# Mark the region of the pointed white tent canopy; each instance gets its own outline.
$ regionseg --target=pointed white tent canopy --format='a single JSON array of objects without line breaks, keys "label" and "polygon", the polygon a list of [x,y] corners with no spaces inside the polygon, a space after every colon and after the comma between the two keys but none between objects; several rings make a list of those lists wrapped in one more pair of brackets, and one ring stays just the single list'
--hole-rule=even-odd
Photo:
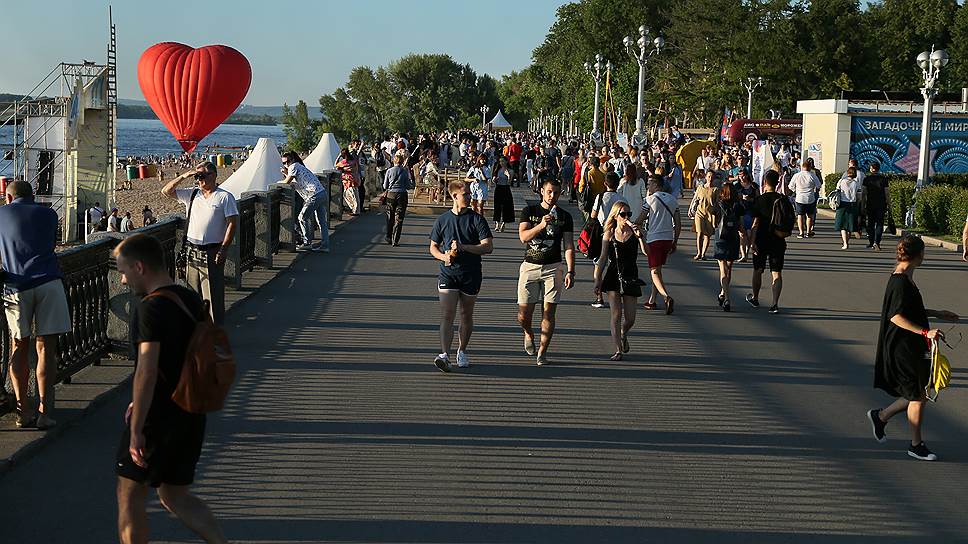
[{"label": "pointed white tent canopy", "polygon": [[332,133],[324,133],[316,147],[304,160],[304,163],[307,168],[314,173],[319,174],[330,172],[335,170],[335,162],[339,159],[340,149],[335,137]]},{"label": "pointed white tent canopy", "polygon": [[502,113],[500,108],[497,113],[490,123],[492,130],[511,130],[512,126],[505,118]]},{"label": "pointed white tent canopy", "polygon": [[242,192],[255,191],[265,191],[273,184],[284,178],[280,170],[283,166],[281,157],[276,146],[270,138],[260,138],[253,150],[238,170],[219,186],[231,193],[237,198],[241,198]]}]

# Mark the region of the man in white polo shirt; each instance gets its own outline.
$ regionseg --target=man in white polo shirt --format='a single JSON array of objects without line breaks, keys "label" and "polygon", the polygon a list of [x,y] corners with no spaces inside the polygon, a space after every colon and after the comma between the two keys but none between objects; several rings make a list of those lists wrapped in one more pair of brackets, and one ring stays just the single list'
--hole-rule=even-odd
[{"label": "man in white polo shirt", "polygon": [[[192,171],[184,173],[167,184],[162,190],[162,194],[184,204],[189,218],[187,229],[188,255],[186,284],[210,303],[210,312],[215,323],[221,324],[224,319],[224,269],[225,257],[234,237],[238,222],[238,211],[234,195],[217,187],[217,170],[214,164],[206,161],[201,163]],[[197,188],[177,189],[180,182],[193,177],[199,183]]]}]

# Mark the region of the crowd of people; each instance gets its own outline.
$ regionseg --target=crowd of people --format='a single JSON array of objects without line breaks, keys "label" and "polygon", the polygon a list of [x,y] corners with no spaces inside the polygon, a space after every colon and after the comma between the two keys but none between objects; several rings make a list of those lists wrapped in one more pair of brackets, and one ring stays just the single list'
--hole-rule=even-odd
[{"label": "crowd of people", "polygon": [[[484,260],[495,248],[495,235],[517,219],[522,255],[516,295],[523,350],[540,367],[551,363],[551,346],[563,293],[576,285],[579,254],[592,261],[593,307],[608,308],[613,362],[632,351],[630,336],[639,307],[672,315],[676,304],[662,270],[679,247],[684,214],[697,234],[695,261],[705,260],[710,247],[719,265],[719,281],[713,290],[722,311],[732,312],[731,284],[735,263],[752,260],[752,289],[744,297],[749,306],[759,308],[762,277],[768,266],[772,275],[770,313],[778,314],[787,239],[814,237],[821,178],[812,161],[783,145],[777,146],[775,166],[755,181],[749,169],[750,148],[707,145],[692,169],[693,191],[685,215],[681,209],[687,184],[675,152],[685,139],[672,127],[665,138],[646,146],[614,146],[522,133],[487,138],[479,151],[480,135],[422,134],[412,143],[402,134],[365,149],[358,140],[343,150],[336,165],[342,174],[346,208],[361,215],[367,175],[383,189],[387,244],[399,246],[410,191],[428,174],[440,200],[452,206],[436,219],[429,234],[429,253],[439,262],[440,350],[432,363],[444,372],[469,365],[475,304],[485,282]],[[211,543],[225,540],[208,506],[189,492],[204,440],[205,414],[188,412],[172,400],[197,321],[224,322],[224,263],[238,226],[238,210],[232,194],[218,187],[216,165],[203,162],[166,183],[161,193],[185,206],[188,223],[174,268],[187,287],[175,284],[159,240],[145,234],[129,234],[113,251],[122,280],[138,298],[131,321],[136,363],[133,391],[117,453],[119,529],[123,542],[147,540],[145,499],[149,486],[157,488],[163,505]],[[34,202],[30,183],[9,183],[0,212],[0,252],[5,316],[12,334],[11,374],[16,400],[16,427],[45,429],[54,426],[54,379],[58,336],[71,330],[70,312],[54,247],[58,218],[52,210]],[[913,433],[907,454],[924,461],[937,459],[920,436],[929,377],[924,353],[933,342],[945,342],[945,333],[930,325],[929,319],[959,320],[952,311],[926,309],[912,277],[924,259],[924,241],[908,234],[896,246],[896,267],[888,282],[875,357],[875,385],[898,400],[867,414],[875,440],[886,441],[885,427],[894,415],[906,411]],[[867,226],[869,247],[879,250],[889,198],[887,181],[874,163],[865,177],[854,163],[838,184],[836,226],[846,250],[852,234]],[[294,184],[304,203],[298,218],[302,250],[329,253],[327,189],[294,152],[283,154],[282,182]],[[132,228],[130,213],[105,212],[98,203],[87,211],[87,224],[124,233]],[[37,403],[30,400],[28,349],[37,349]],[[515,212],[511,187],[528,187],[538,198]],[[457,165],[466,175],[441,185],[440,169]],[[493,188],[493,228],[484,214]],[[154,222],[150,208],[144,208],[143,224]],[[536,331],[533,315],[540,304],[542,317]],[[649,275],[639,273],[640,256],[644,256]],[[865,221],[858,209],[863,198]]]}]

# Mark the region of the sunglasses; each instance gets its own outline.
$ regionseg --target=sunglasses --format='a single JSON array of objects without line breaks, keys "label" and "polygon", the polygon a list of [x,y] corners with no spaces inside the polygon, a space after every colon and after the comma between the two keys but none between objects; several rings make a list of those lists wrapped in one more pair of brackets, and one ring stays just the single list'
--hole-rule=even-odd
[{"label": "sunglasses", "polygon": [[617,215],[623,218],[628,218],[630,215],[630,213],[626,211],[622,211],[617,213]]}]

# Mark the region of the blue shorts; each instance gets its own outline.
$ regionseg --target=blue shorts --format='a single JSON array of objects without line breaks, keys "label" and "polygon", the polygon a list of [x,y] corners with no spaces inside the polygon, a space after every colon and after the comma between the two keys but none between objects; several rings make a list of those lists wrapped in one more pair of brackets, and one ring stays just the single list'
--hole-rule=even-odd
[{"label": "blue shorts", "polygon": [[753,218],[752,213],[748,212],[747,214],[743,216],[743,225],[745,230],[747,231],[751,230],[753,222]]},{"label": "blue shorts", "polygon": [[478,296],[482,285],[482,272],[478,272],[458,270],[441,270],[438,279],[438,291],[458,291],[467,296]]},{"label": "blue shorts", "polygon": [[817,208],[816,206],[816,202],[808,204],[795,203],[796,215],[800,215],[813,216],[816,212]]}]

